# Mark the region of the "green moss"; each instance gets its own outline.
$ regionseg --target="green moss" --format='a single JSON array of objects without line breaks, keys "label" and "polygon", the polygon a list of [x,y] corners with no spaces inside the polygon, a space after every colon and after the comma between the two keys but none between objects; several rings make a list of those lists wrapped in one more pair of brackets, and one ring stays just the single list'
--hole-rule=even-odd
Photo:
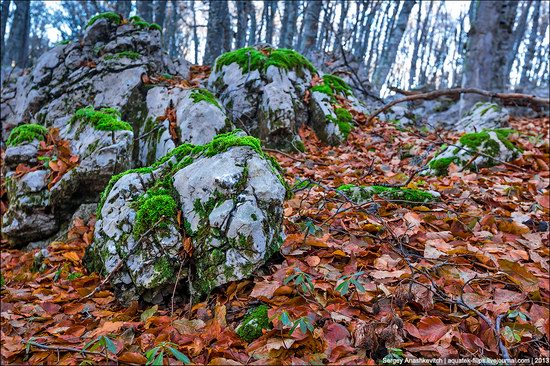
[{"label": "green moss", "polygon": [[142,22],[143,20],[140,16],[136,15],[132,16],[128,18],[130,22]]},{"label": "green moss", "polygon": [[262,329],[270,329],[271,327],[268,315],[268,309],[269,309],[267,305],[260,305],[254,309],[249,312],[245,317],[239,326],[236,331],[241,338],[247,342],[251,342],[263,335]]},{"label": "green moss", "polygon": [[141,56],[138,52],[130,51],[122,51],[124,52],[120,52],[113,55],[107,55],[103,58],[106,60],[118,59],[127,58],[132,60],[136,60],[140,58]]},{"label": "green moss", "polygon": [[221,106],[214,95],[212,93],[205,89],[194,89],[191,93],[191,98],[193,99],[194,103],[197,103],[201,101],[204,101],[210,104],[215,106],[221,110],[223,111],[222,107]]},{"label": "green moss", "polygon": [[323,77],[324,84],[329,86],[334,93],[338,93],[346,96],[352,94],[352,90],[350,86],[348,86],[344,80],[337,76],[329,74],[324,74]]},{"label": "green moss", "polygon": [[107,131],[115,131],[124,130],[133,131],[132,126],[127,122],[120,120],[120,112],[113,108],[103,108],[98,111],[93,108],[93,106],[89,106],[84,108],[78,109],[72,117],[69,123],[71,124],[80,120],[91,124],[96,130]]},{"label": "green moss", "polygon": [[336,122],[338,126],[340,131],[344,137],[345,138],[347,138],[353,127],[353,118],[351,114],[347,109],[341,108],[336,108],[334,111],[337,117],[337,121]]},{"label": "green moss", "polygon": [[167,228],[169,224],[161,221],[162,217],[171,218],[175,216],[177,211],[177,206],[176,202],[169,192],[164,189],[153,190],[149,190],[135,202],[135,207],[137,210],[135,223],[133,229],[133,234],[136,239],[142,234],[157,224],[157,228]]},{"label": "green moss", "polygon": [[86,26],[86,28],[94,24],[97,20],[102,19],[106,19],[117,24],[118,25],[121,23],[122,19],[120,15],[115,12],[105,12],[96,15],[91,18],[88,22]]},{"label": "green moss", "polygon": [[71,43],[71,40],[63,40],[58,42],[57,41],[56,46],[59,45],[66,45]]},{"label": "green moss", "polygon": [[146,21],[145,21],[140,17],[136,15],[129,18],[130,22],[135,26],[140,29],[144,29],[157,30],[161,32],[162,34],[162,28],[159,24],[155,23],[150,23]]},{"label": "green moss", "polygon": [[16,146],[22,144],[26,142],[31,142],[36,139],[39,140],[43,140],[48,132],[48,129],[43,126],[36,124],[24,124],[16,127],[11,131],[6,143],[9,146]]},{"label": "green moss", "polygon": [[490,129],[475,133],[469,133],[462,136],[459,140],[460,144],[470,150],[477,151],[481,151],[491,156],[497,156],[500,152],[500,146],[497,141],[491,138],[490,132],[494,132],[497,137],[507,149],[514,151],[521,151],[515,145],[508,140],[508,136],[515,131],[510,129]]},{"label": "green moss", "polygon": [[460,158],[456,157],[445,157],[447,158],[442,158],[433,160],[429,163],[429,167],[433,170],[435,171],[436,175],[447,175],[448,173],[448,168],[451,163],[458,163]]},{"label": "green moss", "polygon": [[329,96],[333,97],[333,92],[329,85],[322,84],[321,85],[317,85],[311,88],[310,91],[313,92],[317,91],[318,92],[329,95]]},{"label": "green moss", "polygon": [[435,196],[430,193],[421,190],[396,187],[374,186],[364,187],[366,186],[357,186],[350,184],[346,184],[337,188],[338,190],[343,192],[351,199],[355,201],[363,201],[371,199],[375,195],[388,200],[405,201],[405,204],[416,203],[425,203],[437,200]]},{"label": "green moss", "polygon": [[150,23],[149,28],[149,29],[153,30],[157,30],[161,32],[162,34],[162,29],[160,25],[156,23]]},{"label": "green moss", "polygon": [[219,71],[224,66],[237,63],[244,72],[257,70],[264,71],[270,66],[275,66],[287,70],[292,70],[307,69],[314,74],[318,72],[307,58],[295,51],[290,49],[267,49],[262,52],[253,47],[246,47],[230,52],[225,53],[218,57],[216,61],[216,71]]},{"label": "green moss", "polygon": [[161,258],[155,262],[153,267],[155,272],[158,274],[161,279],[170,279],[173,277],[174,273],[173,269],[168,260],[166,257]]}]

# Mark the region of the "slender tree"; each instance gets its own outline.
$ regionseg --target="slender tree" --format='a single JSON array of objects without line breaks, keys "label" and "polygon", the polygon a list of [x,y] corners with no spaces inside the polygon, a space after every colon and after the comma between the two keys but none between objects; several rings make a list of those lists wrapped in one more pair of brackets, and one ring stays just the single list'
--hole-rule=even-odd
[{"label": "slender tree", "polygon": [[7,44],[10,46],[8,52],[4,52],[4,58],[3,63],[8,64],[15,62],[16,66],[23,68],[26,66],[28,60],[29,48],[30,20],[30,2],[23,0],[15,0],[16,8],[14,14],[13,22],[11,26],[9,37]]},{"label": "slender tree", "polygon": [[316,45],[317,40],[317,36],[319,25],[319,17],[322,9],[323,3],[322,1],[308,0],[304,20],[304,28],[302,42],[300,46],[301,52],[307,55],[311,54],[314,49]]},{"label": "slender tree", "polygon": [[153,1],[137,1],[137,11],[138,15],[146,21],[149,22],[153,22]]},{"label": "slender tree", "polygon": [[208,20],[206,42],[203,64],[212,64],[216,58],[224,51],[228,51],[230,48],[230,44],[232,36],[230,33],[230,25],[229,12],[227,0],[210,0],[209,3]]},{"label": "slender tree", "polygon": [[1,42],[0,46],[2,47],[2,54],[4,53],[5,47],[5,40],[6,28],[7,22],[9,18],[10,13],[9,15],[10,0],[3,0],[1,6],[1,15],[0,28]]},{"label": "slender tree", "polygon": [[120,1],[116,1],[114,9],[117,13],[120,13],[123,17],[127,18],[129,15],[131,11],[132,6],[132,2],[131,1],[119,0]]},{"label": "slender tree", "polygon": [[529,83],[529,73],[533,66],[533,60],[535,55],[538,29],[539,19],[540,14],[541,0],[536,0],[532,18],[532,25],[527,48],[527,52],[526,52],[519,82],[520,86],[527,86]]}]

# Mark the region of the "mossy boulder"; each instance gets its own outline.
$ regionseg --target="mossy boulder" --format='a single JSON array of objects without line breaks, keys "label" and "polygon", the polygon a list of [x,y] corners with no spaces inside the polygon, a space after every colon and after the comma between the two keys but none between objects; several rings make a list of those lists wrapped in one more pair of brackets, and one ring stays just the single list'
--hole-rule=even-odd
[{"label": "mossy boulder", "polygon": [[318,73],[309,60],[295,51],[287,49],[278,49],[265,45],[253,47],[248,47],[223,54],[217,58],[208,82],[208,87],[219,99],[233,120],[241,122],[249,133],[262,139],[268,146],[289,150],[298,150],[301,142],[297,132],[302,125],[310,124],[323,141],[336,144],[342,142],[352,128],[352,113],[336,115],[334,106],[337,101],[336,94],[351,101],[344,108],[349,109],[360,105],[353,97],[350,87],[340,78],[330,75],[323,76],[323,89],[318,85],[312,89],[312,82]]},{"label": "mossy boulder", "polygon": [[428,164],[428,170],[421,174],[444,175],[448,174],[448,169],[451,163],[453,163],[464,169],[476,171],[481,168],[497,165],[501,162],[508,162],[518,158],[523,151],[508,139],[509,135],[516,131],[508,129],[491,129],[478,132],[464,134],[455,145],[445,147],[443,151],[433,158]]},{"label": "mossy boulder", "polygon": [[477,102],[456,124],[455,129],[459,131],[470,132],[479,131],[483,129],[498,129],[508,127],[509,115],[507,110],[497,103],[489,102]]},{"label": "mossy boulder", "polygon": [[34,140],[43,141],[47,132],[47,128],[41,125],[35,124],[24,124],[16,127],[11,131],[5,145],[11,146],[15,146],[31,142]]},{"label": "mossy boulder", "polygon": [[396,187],[374,186],[356,186],[351,184],[347,184],[336,188],[340,191],[348,198],[357,204],[361,204],[372,200],[374,196],[377,196],[388,201],[408,206],[419,205],[436,201],[440,198],[440,193],[433,191],[425,191],[418,189],[413,189]]},{"label": "mossy boulder", "polygon": [[[180,282],[184,294],[188,281],[192,286],[186,290],[193,293],[196,300],[202,298],[217,286],[249,276],[278,250],[281,242],[283,202],[286,192],[285,183],[277,168],[262,150],[258,140],[239,131],[217,135],[210,143],[202,145],[181,144],[149,167],[136,169],[114,176],[104,192],[98,208],[98,216],[93,243],[87,250],[84,262],[89,269],[104,274],[111,272],[122,259],[125,265],[113,277],[112,284],[123,303],[138,297],[150,302],[160,302],[171,297],[177,274],[181,265]],[[182,264],[180,255],[185,237],[191,239],[193,250],[192,258]]]}]

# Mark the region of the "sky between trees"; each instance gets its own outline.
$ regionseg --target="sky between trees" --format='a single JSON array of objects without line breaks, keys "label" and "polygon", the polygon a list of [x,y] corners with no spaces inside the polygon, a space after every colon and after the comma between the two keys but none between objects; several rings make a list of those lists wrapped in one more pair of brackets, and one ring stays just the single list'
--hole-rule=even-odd
[{"label": "sky between trees", "polygon": [[[500,64],[493,67],[501,80],[495,85],[487,85],[500,89],[526,89],[543,88],[548,85],[549,21],[549,3],[541,0],[501,1],[428,1],[334,0],[330,1],[292,0],[237,1],[231,0],[206,1],[172,0],[128,1],[100,0],[51,2],[38,0],[28,1],[2,0],[2,65],[30,66],[49,48],[59,41],[76,39],[83,34],[87,20],[95,14],[105,11],[117,11],[125,17],[138,14],[148,21],[159,23],[163,29],[163,40],[166,50],[174,57],[183,57],[192,62],[211,64],[220,53],[260,42],[279,47],[294,48],[313,59],[320,58],[325,61],[341,57],[342,49],[356,68],[365,72],[375,89],[386,93],[388,85],[404,89],[419,88],[442,88],[460,86],[464,83],[464,71],[470,53],[470,67],[476,68],[484,63]],[[472,41],[473,33],[481,40]]]}]

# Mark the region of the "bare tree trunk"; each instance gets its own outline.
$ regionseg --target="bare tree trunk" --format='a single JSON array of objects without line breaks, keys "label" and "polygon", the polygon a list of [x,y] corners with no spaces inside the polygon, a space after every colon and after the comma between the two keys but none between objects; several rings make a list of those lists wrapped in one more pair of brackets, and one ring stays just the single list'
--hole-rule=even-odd
[{"label": "bare tree trunk", "polygon": [[30,2],[23,0],[15,0],[16,7],[7,45],[7,52],[4,53],[4,64],[10,64],[14,61],[16,66],[23,68],[26,66],[28,56],[29,46],[30,18]]},{"label": "bare tree trunk", "polygon": [[257,23],[256,16],[256,10],[253,2],[249,2],[249,13],[250,25],[248,33],[248,44],[253,46],[256,42]]},{"label": "bare tree trunk", "polygon": [[277,0],[267,0],[265,1],[266,13],[266,43],[271,44],[272,44],[273,40],[274,20],[275,15],[277,8]]},{"label": "bare tree trunk", "polygon": [[[419,0],[419,4],[418,9],[416,25],[416,31],[414,37],[414,47],[411,61],[411,65],[409,75],[409,90],[413,85],[416,72],[416,68],[418,56],[418,52],[420,47],[420,39],[422,27],[421,25],[422,11],[422,5],[421,0]],[[430,3],[433,4],[433,2]]]},{"label": "bare tree trunk", "polygon": [[162,28],[160,29],[164,29],[164,26],[166,15],[167,0],[157,0],[156,5],[157,5],[155,17],[155,22]]},{"label": "bare tree trunk", "polygon": [[517,27],[514,31],[512,48],[507,54],[505,73],[509,76],[512,68],[518,52],[519,46],[525,34],[526,28],[527,18],[532,4],[532,0],[527,0],[525,4],[519,19]]},{"label": "bare tree trunk", "polygon": [[231,34],[228,34],[230,30],[228,5],[227,0],[210,0],[209,5],[208,19],[206,43],[203,64],[212,64],[217,57],[222,54],[223,51],[228,51],[230,47]]},{"label": "bare tree trunk", "polygon": [[373,76],[373,84],[378,91],[386,81],[397,55],[398,48],[406,29],[409,17],[413,8],[417,1],[412,0],[410,1],[405,1],[397,19],[396,26],[391,32],[387,47],[382,52],[380,59],[377,63]]},{"label": "bare tree trunk", "polygon": [[125,18],[129,18],[128,17],[131,11],[131,7],[132,5],[131,1],[117,1],[115,4],[115,12],[116,12],[120,14]]},{"label": "bare tree trunk", "polygon": [[2,54],[6,53],[5,43],[6,27],[9,16],[9,12],[10,0],[4,0],[2,1],[1,10],[1,18],[0,27],[1,43],[0,45],[2,50]]},{"label": "bare tree trunk", "polygon": [[345,0],[340,0],[340,16],[338,24],[338,28],[337,33],[335,37],[335,50],[339,50],[342,44],[342,39],[344,35],[344,27],[346,18],[348,13],[349,7],[350,2],[349,2]]},{"label": "bare tree trunk", "polygon": [[323,3],[320,1],[312,0],[308,0],[308,3],[304,18],[304,31],[301,46],[300,44],[300,49],[303,54],[308,55],[315,49],[316,44],[317,40],[317,36],[319,25],[319,18]]},{"label": "bare tree trunk", "polygon": [[321,38],[318,43],[318,49],[322,51],[326,50],[327,45],[330,41],[330,36],[331,34],[333,9],[332,2],[326,2],[323,10],[324,12],[323,19],[320,30],[319,34]]},{"label": "bare tree trunk", "polygon": [[293,37],[296,32],[296,23],[298,14],[298,10],[299,2],[292,0],[284,0],[284,9],[279,42],[279,48],[288,48],[292,47],[293,43]]},{"label": "bare tree trunk", "polygon": [[146,21],[148,22],[152,22],[153,20],[153,2],[151,1],[137,1],[137,15],[138,15]]},{"label": "bare tree trunk", "polygon": [[190,1],[190,10],[192,14],[193,21],[192,28],[193,33],[194,53],[194,64],[198,64],[199,42],[197,27],[195,4],[194,0]]},{"label": "bare tree trunk", "polygon": [[540,0],[536,0],[535,7],[533,13],[533,20],[532,25],[531,32],[529,36],[529,41],[525,55],[523,67],[521,73],[519,85],[523,87],[529,85],[529,72],[531,71],[535,54],[537,37],[539,19],[541,2]]},{"label": "bare tree trunk", "polygon": [[235,36],[235,47],[240,48],[244,47],[246,43],[246,39],[248,23],[248,15],[249,11],[248,8],[250,3],[248,1],[238,0],[236,1],[237,19],[237,30]]},{"label": "bare tree trunk", "polygon": [[[496,91],[501,91],[507,88],[508,77],[505,73],[506,52],[508,51],[512,34],[511,29],[515,19],[515,9],[513,3],[505,1],[480,1],[468,37],[468,43],[462,84],[463,88],[475,88]],[[478,96],[466,95],[463,99],[463,108],[469,108],[469,106],[482,98]]]}]

